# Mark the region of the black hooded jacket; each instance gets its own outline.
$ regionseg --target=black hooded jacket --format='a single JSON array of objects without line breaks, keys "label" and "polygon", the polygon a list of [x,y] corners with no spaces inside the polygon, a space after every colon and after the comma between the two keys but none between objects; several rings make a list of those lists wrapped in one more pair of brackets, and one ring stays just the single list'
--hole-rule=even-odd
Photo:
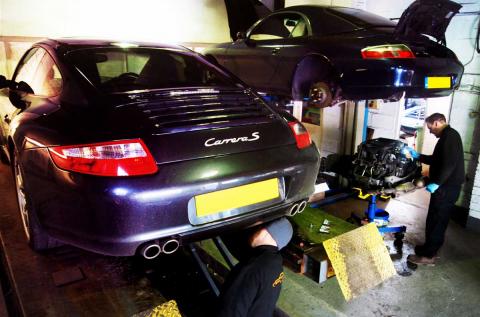
[{"label": "black hooded jacket", "polygon": [[430,165],[430,173],[429,171],[430,182],[443,186],[459,186],[463,183],[465,178],[464,163],[464,155],[462,141],[458,132],[448,125],[442,131],[439,139],[435,147],[432,155],[420,155],[420,162]]},{"label": "black hooded jacket", "polygon": [[281,287],[284,277],[282,261],[284,260],[276,247],[264,245],[254,248],[253,253],[249,259],[242,261],[235,266],[227,277],[222,291],[220,312],[218,314],[219,317],[247,317],[272,317],[276,303],[280,294]]}]

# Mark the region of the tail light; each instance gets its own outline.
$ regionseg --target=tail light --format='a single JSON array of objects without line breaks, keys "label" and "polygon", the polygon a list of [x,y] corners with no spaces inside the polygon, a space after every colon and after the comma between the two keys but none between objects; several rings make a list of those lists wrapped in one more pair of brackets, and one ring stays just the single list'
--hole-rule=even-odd
[{"label": "tail light", "polygon": [[130,176],[152,174],[157,171],[157,166],[154,159],[141,139],[135,139],[131,140],[127,140],[97,143],[93,144],[49,147],[49,151],[54,162],[59,168],[80,173],[104,176]]},{"label": "tail light", "polygon": [[401,44],[397,44],[395,45],[384,45],[367,47],[361,50],[362,57],[365,59],[404,59],[415,58],[415,56],[408,46]]},{"label": "tail light", "polygon": [[300,123],[295,121],[291,122],[288,123],[288,124],[292,131],[295,137],[298,149],[302,149],[307,147],[311,145],[312,142],[309,134],[305,127]]}]

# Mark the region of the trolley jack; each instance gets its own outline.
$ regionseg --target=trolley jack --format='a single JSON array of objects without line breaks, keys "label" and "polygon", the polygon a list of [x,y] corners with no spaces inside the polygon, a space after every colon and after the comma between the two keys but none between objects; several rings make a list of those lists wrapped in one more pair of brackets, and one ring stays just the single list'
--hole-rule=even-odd
[{"label": "trolley jack", "polygon": [[378,229],[381,234],[388,233],[393,233],[395,238],[395,243],[396,245],[402,242],[402,240],[406,231],[406,226],[388,226],[389,222],[389,213],[383,209],[378,208],[376,203],[378,194],[381,198],[388,199],[392,197],[379,192],[374,192],[363,194],[361,188],[353,188],[359,192],[358,197],[362,199],[369,199],[369,203],[366,211],[365,212],[365,218],[362,219],[356,215],[352,213],[352,218],[357,222],[361,224],[372,223],[372,222],[376,223]]}]

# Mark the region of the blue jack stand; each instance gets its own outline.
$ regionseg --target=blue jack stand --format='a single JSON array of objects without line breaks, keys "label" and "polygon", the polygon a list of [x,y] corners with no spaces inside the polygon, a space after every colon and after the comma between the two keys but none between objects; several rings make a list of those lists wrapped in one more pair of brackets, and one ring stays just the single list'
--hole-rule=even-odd
[{"label": "blue jack stand", "polygon": [[[369,198],[369,202],[367,210],[365,212],[366,219],[368,223],[374,222],[377,226],[379,231],[381,234],[388,233],[393,233],[396,239],[400,240],[404,238],[404,234],[406,231],[406,226],[388,226],[389,220],[389,213],[386,211],[377,207],[376,203],[377,199],[377,193],[372,193],[362,194],[362,190],[358,188],[353,188],[359,191],[359,198],[364,199]],[[362,220],[356,215],[352,214],[352,217],[356,219],[358,222],[362,223]],[[386,198],[390,198],[387,196],[380,196]]]},{"label": "blue jack stand", "polygon": [[406,232],[406,226],[387,226],[389,222],[389,213],[382,209],[377,208],[376,204],[377,194],[372,194],[370,198],[368,207],[366,212],[365,212],[369,222],[376,222],[377,226],[380,233],[402,233]]}]

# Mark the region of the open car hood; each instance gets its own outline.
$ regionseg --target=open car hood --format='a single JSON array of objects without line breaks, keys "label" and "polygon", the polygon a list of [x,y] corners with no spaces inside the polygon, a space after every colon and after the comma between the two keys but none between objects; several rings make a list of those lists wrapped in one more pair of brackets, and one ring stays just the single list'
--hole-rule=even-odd
[{"label": "open car hood", "polygon": [[416,0],[404,11],[396,27],[395,31],[396,35],[408,37],[413,36],[417,36],[421,34],[425,34],[433,37],[445,45],[445,32],[453,16],[458,13],[462,5],[452,1],[446,0]]}]

